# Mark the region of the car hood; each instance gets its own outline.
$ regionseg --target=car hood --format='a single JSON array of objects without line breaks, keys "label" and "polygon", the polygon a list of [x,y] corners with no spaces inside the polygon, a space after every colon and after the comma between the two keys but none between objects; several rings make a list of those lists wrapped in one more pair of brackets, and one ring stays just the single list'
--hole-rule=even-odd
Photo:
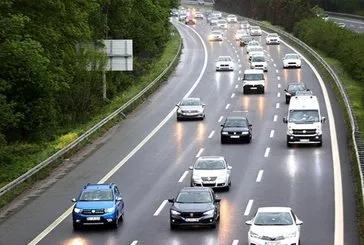
[{"label": "car hood", "polygon": [[245,127],[226,127],[222,129],[224,132],[242,132],[247,131],[245,132],[249,131],[249,129]]},{"label": "car hood", "polygon": [[301,60],[297,59],[284,59],[285,62],[298,62]]},{"label": "car hood", "polygon": [[75,207],[82,209],[104,209],[114,207],[114,201],[78,201],[75,205]]},{"label": "car hood", "polygon": [[227,174],[227,170],[225,169],[209,170],[198,170],[194,169],[193,171],[193,175],[195,176],[206,177],[212,177],[225,176]]},{"label": "car hood", "polygon": [[264,226],[266,225],[259,226],[253,225],[249,230],[260,235],[268,236],[271,237],[275,237],[284,236],[290,233],[297,231],[297,227],[295,225],[279,226]]},{"label": "car hood", "polygon": [[218,65],[223,64],[227,64],[231,65],[233,63],[230,61],[217,61],[216,64]]},{"label": "car hood", "polygon": [[255,65],[265,65],[268,63],[265,61],[259,62],[255,61],[250,62]]},{"label": "car hood", "polygon": [[214,205],[211,203],[174,203],[173,208],[181,212],[204,212],[210,210],[214,208]]},{"label": "car hood", "polygon": [[202,110],[203,109],[202,106],[180,106],[180,109],[183,110]]}]

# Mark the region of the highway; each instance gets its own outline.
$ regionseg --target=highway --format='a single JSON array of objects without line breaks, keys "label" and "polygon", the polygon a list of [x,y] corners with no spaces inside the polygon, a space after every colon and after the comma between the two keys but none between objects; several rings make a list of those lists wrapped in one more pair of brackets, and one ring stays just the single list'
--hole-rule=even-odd
[{"label": "highway", "polygon": [[[305,82],[318,98],[323,116],[328,116],[322,90],[313,71],[305,61],[300,69],[282,69],[282,57],[291,50],[286,44],[263,46],[269,59],[269,70],[266,76],[266,93],[262,95],[242,95],[241,73],[249,66],[245,51],[234,39],[236,24],[229,27],[222,42],[208,42],[209,26],[203,19],[192,27],[173,21],[181,34],[184,45],[181,61],[167,83],[125,119],[92,145],[69,160],[74,168],[29,200],[24,202],[19,209],[0,223],[0,244],[35,244],[94,245],[98,244],[187,245],[197,244],[212,245],[247,244],[248,227],[243,223],[252,217],[259,206],[290,206],[302,221],[301,244],[333,245],[335,234],[335,203],[333,159],[330,124],[331,117],[323,127],[323,146],[319,148],[312,146],[297,146],[286,148],[286,126],[281,120],[287,113],[283,89],[288,81]],[[232,167],[232,186],[229,192],[220,191],[216,192],[221,198],[221,220],[216,229],[184,229],[171,231],[169,225],[169,204],[166,200],[175,196],[182,187],[190,185],[190,173],[185,173],[199,155],[224,155]],[[96,227],[76,232],[72,230],[72,220],[69,212],[72,198],[77,196],[85,183],[115,182],[123,194],[126,206],[126,217],[117,231]],[[347,134],[343,115],[331,89],[327,87],[334,114],[341,168],[344,215],[342,222],[344,244],[351,245],[359,244],[356,226],[354,193],[347,147]],[[220,123],[229,115],[246,115],[253,125],[253,141],[249,144],[220,144]],[[206,105],[206,117],[204,121],[176,121],[174,105],[185,96],[200,97]],[[233,57],[236,69],[232,72],[215,72],[215,61],[219,55],[229,55]],[[265,33],[260,39],[264,42]]]},{"label": "highway", "polygon": [[329,15],[329,20],[339,23],[343,23],[347,26],[345,27],[356,32],[363,33],[364,31],[364,20],[355,19],[351,18],[343,17],[338,17]]}]

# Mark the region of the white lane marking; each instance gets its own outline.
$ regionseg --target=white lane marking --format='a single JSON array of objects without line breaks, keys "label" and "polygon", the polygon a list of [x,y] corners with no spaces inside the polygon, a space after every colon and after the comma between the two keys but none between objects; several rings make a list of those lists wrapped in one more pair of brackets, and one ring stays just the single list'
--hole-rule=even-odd
[{"label": "white lane marking", "polygon": [[235,54],[236,53],[239,51],[235,50]]},{"label": "white lane marking", "polygon": [[239,58],[238,60],[239,64],[241,61]]},{"label": "white lane marking", "polygon": [[154,216],[158,216],[166,204],[167,204],[168,200],[164,200],[159,207],[155,212],[153,215]]},{"label": "white lane marking", "polygon": [[238,65],[240,69],[242,66],[241,64]]},{"label": "white lane marking", "polygon": [[183,182],[184,178],[188,175],[189,171],[185,171],[178,181],[179,183]]},{"label": "white lane marking", "polygon": [[214,136],[215,131],[214,129],[209,135],[208,138],[212,138],[213,134]]},{"label": "white lane marking", "polygon": [[350,24],[350,27],[354,27],[354,25],[352,24]]},{"label": "white lane marking", "polygon": [[231,98],[234,98],[235,97],[235,93],[232,93]]},{"label": "white lane marking", "polygon": [[274,136],[275,131],[273,130],[271,130],[270,134],[270,138],[273,138]]},{"label": "white lane marking", "polygon": [[239,241],[240,240],[233,240],[233,241],[232,245],[238,245]]},{"label": "white lane marking", "polygon": [[309,60],[305,57],[297,50],[288,44],[286,42],[282,41],[285,45],[301,56],[303,60],[307,63],[315,75],[318,80],[321,87],[328,115],[329,120],[329,125],[331,141],[331,151],[333,162],[334,182],[335,212],[334,245],[340,245],[344,244],[344,226],[343,203],[343,196],[342,183],[341,168],[340,155],[338,145],[338,140],[336,131],[335,120],[327,89],[325,84],[322,78],[316,69]]},{"label": "white lane marking", "polygon": [[264,157],[268,157],[270,152],[270,147],[267,147],[264,154]]},{"label": "white lane marking", "polygon": [[[241,77],[238,77],[238,81],[242,80],[241,79]],[[237,86],[237,85],[236,84],[236,86]]]},{"label": "white lane marking", "polygon": [[219,121],[218,119],[219,124],[223,119],[223,116],[220,116]]},{"label": "white lane marking", "polygon": [[280,103],[277,102],[276,104],[276,108],[279,109],[280,107]]},{"label": "white lane marking", "polygon": [[226,109],[228,109],[230,106],[230,104],[227,104],[225,108]]},{"label": "white lane marking", "polygon": [[136,240],[132,242],[131,245],[135,245],[139,242]]},{"label": "white lane marking", "polygon": [[279,71],[280,70],[276,69],[276,73],[279,73]]},{"label": "white lane marking", "polygon": [[[116,166],[101,179],[98,183],[104,183],[116,172],[133,156],[154,136],[175,113],[175,108],[173,108],[167,116],[147,135],[128,155],[119,162]],[[73,209],[73,205],[70,207],[54,221],[33,239],[28,245],[36,245],[46,236],[53,230],[65,219],[71,214]],[[193,85],[183,98],[188,98],[195,89],[200,82],[207,68],[208,54],[206,45],[203,39],[194,29],[179,22],[175,22],[180,25],[190,29],[197,35],[201,42],[203,46],[204,52],[205,57],[203,66],[201,71],[197,79]]]},{"label": "white lane marking", "polygon": [[278,116],[276,115],[274,115],[273,121],[276,122],[278,118]]},{"label": "white lane marking", "polygon": [[272,57],[271,59],[272,63],[274,61]]},{"label": "white lane marking", "polygon": [[277,76],[277,80],[280,80],[280,76]]},{"label": "white lane marking", "polygon": [[201,148],[198,152],[196,156],[196,158],[200,157],[202,153],[204,150],[204,148]]},{"label": "white lane marking", "polygon": [[276,64],[273,64],[274,67],[276,67]]},{"label": "white lane marking", "polygon": [[248,216],[252,207],[253,203],[253,200],[249,200],[246,208],[244,214],[244,216]]},{"label": "white lane marking", "polygon": [[241,74],[241,70],[240,69],[238,73]]},{"label": "white lane marking", "polygon": [[261,181],[263,174],[263,170],[260,170],[258,173],[256,180],[256,182],[261,182]]},{"label": "white lane marking", "polygon": [[277,97],[280,97],[281,95],[281,93],[279,91],[277,94]]},{"label": "white lane marking", "polygon": [[278,84],[278,88],[281,88],[281,84]]},{"label": "white lane marking", "polygon": [[236,85],[235,88],[236,90],[238,87],[238,85]]}]

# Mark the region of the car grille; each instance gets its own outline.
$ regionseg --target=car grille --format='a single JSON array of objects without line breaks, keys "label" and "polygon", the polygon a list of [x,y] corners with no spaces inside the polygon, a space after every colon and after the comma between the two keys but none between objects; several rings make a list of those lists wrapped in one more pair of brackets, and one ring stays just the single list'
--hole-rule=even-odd
[{"label": "car grille", "polygon": [[218,178],[216,177],[202,177],[202,179],[201,177],[202,181],[214,181]]},{"label": "car grille", "polygon": [[182,212],[181,215],[182,217],[187,218],[199,218],[203,216],[203,212]]},{"label": "car grille", "polygon": [[276,39],[270,39],[271,42],[276,42],[278,40]]},{"label": "car grille", "polygon": [[256,68],[263,68],[263,65],[255,65]]},{"label": "car grille", "polygon": [[83,209],[82,214],[87,215],[97,215],[104,214],[104,209]]},{"label": "car grille", "polygon": [[288,64],[292,65],[296,65],[296,62],[288,62]]},{"label": "car grille", "polygon": [[264,240],[271,241],[275,241],[282,240],[285,238],[283,236],[273,237],[266,236],[262,236],[262,239]]},{"label": "car grille", "polygon": [[200,111],[194,110],[182,110],[182,113],[197,113]]},{"label": "car grille", "polygon": [[294,129],[293,132],[294,135],[311,135],[316,134],[316,129]]},{"label": "car grille", "polygon": [[229,135],[240,135],[243,133],[241,132],[228,132]]}]

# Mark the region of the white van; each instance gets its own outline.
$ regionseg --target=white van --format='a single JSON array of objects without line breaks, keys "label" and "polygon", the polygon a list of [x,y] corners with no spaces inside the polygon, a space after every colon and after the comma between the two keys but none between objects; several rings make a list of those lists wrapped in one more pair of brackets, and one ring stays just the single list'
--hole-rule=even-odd
[{"label": "white van", "polygon": [[253,92],[265,94],[265,81],[264,74],[263,70],[250,69],[246,69],[244,72],[243,81],[243,94],[245,94]]},{"label": "white van", "polygon": [[316,96],[310,95],[303,95],[299,96],[295,96],[291,98],[288,110],[288,116],[283,118],[283,122],[287,124],[287,146],[289,147],[293,144],[317,144],[317,146],[322,146],[322,123],[325,122],[325,117],[321,117],[320,111],[319,104]]}]

